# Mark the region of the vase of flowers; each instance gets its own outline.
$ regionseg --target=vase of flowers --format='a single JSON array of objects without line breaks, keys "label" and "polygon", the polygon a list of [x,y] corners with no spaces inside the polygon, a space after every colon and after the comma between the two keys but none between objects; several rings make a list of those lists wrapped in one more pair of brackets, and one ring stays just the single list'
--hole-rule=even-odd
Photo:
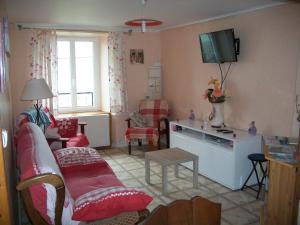
[{"label": "vase of flowers", "polygon": [[210,88],[209,88],[205,91],[204,98],[209,100],[208,101],[212,104],[212,111],[209,117],[210,118],[212,127],[222,127],[224,123],[224,104],[226,96],[218,79],[212,78],[211,79],[208,83],[208,85],[212,85],[214,87]]}]

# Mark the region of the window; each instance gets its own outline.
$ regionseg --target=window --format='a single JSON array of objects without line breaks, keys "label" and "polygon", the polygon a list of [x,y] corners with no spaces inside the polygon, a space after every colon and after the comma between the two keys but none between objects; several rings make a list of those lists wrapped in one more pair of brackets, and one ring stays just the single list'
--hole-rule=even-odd
[{"label": "window", "polygon": [[58,69],[58,109],[60,113],[69,112],[95,111],[101,109],[101,100],[100,96],[101,92],[101,72],[103,69],[101,67],[101,61],[100,54],[102,57],[101,50],[101,38],[97,37],[93,37],[77,36],[73,37],[67,36],[59,36],[57,43]]}]

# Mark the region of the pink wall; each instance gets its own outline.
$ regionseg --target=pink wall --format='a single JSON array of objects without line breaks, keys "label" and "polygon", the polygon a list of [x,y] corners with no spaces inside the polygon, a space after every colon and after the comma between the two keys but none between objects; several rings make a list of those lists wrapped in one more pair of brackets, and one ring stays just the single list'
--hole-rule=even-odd
[{"label": "pink wall", "polygon": [[29,101],[21,101],[20,99],[22,91],[26,82],[29,78],[29,61],[30,49],[29,42],[31,35],[31,30],[19,30],[14,23],[11,26],[11,50],[12,50],[10,67],[11,75],[11,80],[12,90],[14,90],[12,94],[13,112],[13,116],[14,118],[24,110],[33,104]]},{"label": "pink wall", "polygon": [[235,28],[235,35],[241,39],[241,52],[237,63],[233,63],[231,71],[226,82],[226,87],[230,92],[232,97],[225,102],[225,121],[227,125],[242,129],[247,129],[251,120],[255,120],[259,132],[266,134],[279,135],[291,135],[292,119],[295,106],[295,87],[300,39],[300,4],[289,4],[281,6],[257,11],[208,22],[168,30],[161,32],[161,53],[163,72],[163,88],[164,98],[170,101],[173,112],[173,117],[181,119],[187,118],[190,109],[195,109],[196,117],[205,119],[211,110],[211,104],[202,97],[211,76],[219,78],[219,72],[217,64],[203,64],[198,37],[199,33],[231,28]]},{"label": "pink wall", "polygon": [[[128,92],[128,108],[129,112],[131,112],[138,109],[138,105],[139,101],[145,97],[147,88],[148,68],[157,61],[160,61],[160,33],[156,32],[150,33],[132,33],[132,35],[125,35],[124,38],[125,42],[126,62],[127,88]],[[116,145],[124,144],[125,140],[124,137],[127,125],[124,120],[128,117],[127,113],[122,115],[114,115],[112,118],[113,123],[112,124],[113,130],[112,128],[113,143]],[[144,64],[130,64],[130,60],[129,55],[130,49],[144,49]]]}]

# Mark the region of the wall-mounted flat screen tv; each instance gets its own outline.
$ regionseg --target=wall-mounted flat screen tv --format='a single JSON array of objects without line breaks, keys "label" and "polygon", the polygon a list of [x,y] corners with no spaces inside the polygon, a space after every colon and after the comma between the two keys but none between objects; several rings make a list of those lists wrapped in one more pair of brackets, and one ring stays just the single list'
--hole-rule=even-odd
[{"label": "wall-mounted flat screen tv", "polygon": [[203,62],[204,63],[216,63],[233,62],[237,62],[237,56],[239,53],[239,39],[235,39],[234,33],[234,29],[226,29],[228,30],[224,30],[213,32],[200,34],[199,37]]}]

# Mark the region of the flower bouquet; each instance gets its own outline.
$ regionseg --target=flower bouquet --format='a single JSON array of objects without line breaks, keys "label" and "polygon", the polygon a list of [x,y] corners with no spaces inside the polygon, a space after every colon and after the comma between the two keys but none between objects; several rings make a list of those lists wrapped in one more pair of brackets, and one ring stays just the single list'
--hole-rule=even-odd
[{"label": "flower bouquet", "polygon": [[210,103],[223,103],[225,100],[226,96],[224,92],[223,90],[222,92],[222,85],[220,85],[220,83],[218,79],[212,78],[211,79],[208,83],[208,85],[213,85],[213,88],[209,88],[205,91],[204,98],[209,100]]}]

